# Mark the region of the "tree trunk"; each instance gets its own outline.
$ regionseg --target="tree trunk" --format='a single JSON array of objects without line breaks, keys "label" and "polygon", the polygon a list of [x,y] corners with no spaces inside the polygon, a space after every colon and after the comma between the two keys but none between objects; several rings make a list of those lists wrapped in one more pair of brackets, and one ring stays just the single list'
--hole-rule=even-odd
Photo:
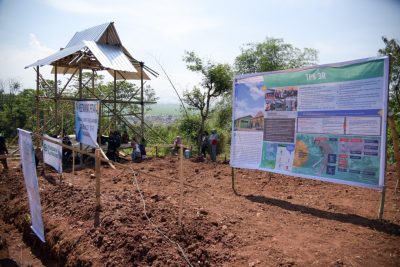
[{"label": "tree trunk", "polygon": [[201,117],[201,123],[200,128],[198,134],[198,139],[197,137],[198,143],[197,145],[198,149],[198,156],[201,156],[202,139],[202,134],[203,136],[205,122],[206,118],[202,116]]}]

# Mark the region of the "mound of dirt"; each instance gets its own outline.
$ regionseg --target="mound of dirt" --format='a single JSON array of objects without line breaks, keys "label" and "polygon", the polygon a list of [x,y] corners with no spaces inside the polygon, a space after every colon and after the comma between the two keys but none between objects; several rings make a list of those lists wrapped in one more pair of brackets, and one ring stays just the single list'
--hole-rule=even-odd
[{"label": "mound of dirt", "polygon": [[[31,231],[29,209],[22,175],[18,167],[2,174],[0,180],[0,237],[5,242],[20,238],[24,242],[18,247],[8,247],[9,253],[2,259],[10,259],[21,265],[30,263],[37,266],[150,266],[221,266],[400,266],[400,196],[394,194],[395,175],[393,167],[387,173],[387,190],[384,220],[380,221],[376,219],[379,197],[376,191],[248,170],[237,170],[235,178],[238,195],[233,192],[231,182],[231,169],[228,165],[184,159],[184,181],[182,222],[179,226],[181,190],[179,180],[179,162],[176,156],[162,159],[155,158],[138,164],[127,163],[135,172],[122,168],[113,170],[103,165],[101,180],[101,210],[95,209],[95,181],[92,169],[82,169],[75,174],[64,173],[61,182],[56,173],[49,173],[47,177],[39,177],[39,183],[46,239],[46,243],[41,243]],[[17,255],[24,245],[25,254],[23,262]],[[141,191],[136,187],[135,178]]]}]

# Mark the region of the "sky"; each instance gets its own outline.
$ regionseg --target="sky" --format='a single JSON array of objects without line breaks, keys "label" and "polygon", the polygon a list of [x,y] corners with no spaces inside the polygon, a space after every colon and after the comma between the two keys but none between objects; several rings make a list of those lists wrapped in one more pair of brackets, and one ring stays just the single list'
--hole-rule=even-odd
[{"label": "sky", "polygon": [[[161,64],[179,92],[191,89],[200,82],[201,77],[189,71],[182,59],[185,51],[193,51],[203,59],[215,62],[233,64],[244,44],[264,41],[266,37],[283,38],[285,42],[300,48],[308,47],[317,49],[319,53],[319,64],[325,64],[376,56],[379,49],[384,47],[381,36],[400,40],[400,0],[249,0],[245,1],[233,0],[229,1],[207,0],[198,1],[192,0],[150,0],[146,1],[126,0],[106,1],[101,0],[0,0],[0,80],[16,79],[21,82],[24,88],[35,88],[35,74],[32,68],[24,69],[24,67],[55,52],[64,47],[76,32],[107,22],[113,22],[123,44],[134,57],[161,74],[147,83],[155,89],[161,103],[178,103],[178,98],[157,62]],[[44,77],[51,79],[50,68],[42,68]]]}]

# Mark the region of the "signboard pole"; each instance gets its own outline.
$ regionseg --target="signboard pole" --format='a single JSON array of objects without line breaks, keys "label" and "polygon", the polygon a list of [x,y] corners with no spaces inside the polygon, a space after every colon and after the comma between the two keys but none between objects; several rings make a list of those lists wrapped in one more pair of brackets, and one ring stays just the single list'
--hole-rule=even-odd
[{"label": "signboard pole", "polygon": [[232,185],[233,193],[234,191],[235,195],[239,195],[236,190],[235,187],[235,180],[234,182],[235,176],[234,167],[231,168]]},{"label": "signboard pole", "polygon": [[385,185],[382,189],[382,191],[380,193],[380,203],[378,215],[378,219],[381,220],[383,216],[384,209],[385,197],[386,188]]},{"label": "signboard pole", "polygon": [[95,151],[95,170],[96,188],[96,210],[98,210],[99,211],[101,206],[100,199],[100,182],[101,170],[100,172],[101,162],[100,150],[98,147]]}]

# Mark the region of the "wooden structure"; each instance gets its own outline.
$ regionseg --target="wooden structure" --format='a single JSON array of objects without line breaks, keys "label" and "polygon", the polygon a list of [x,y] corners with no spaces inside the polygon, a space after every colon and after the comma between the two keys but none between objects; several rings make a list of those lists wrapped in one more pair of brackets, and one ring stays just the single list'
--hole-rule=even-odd
[{"label": "wooden structure", "polygon": [[[146,102],[144,98],[144,81],[150,80],[148,73],[157,78],[158,73],[148,67],[142,62],[135,59],[122,44],[113,23],[113,22],[96,26],[76,33],[63,49],[24,68],[34,67],[36,74],[36,127],[35,131],[38,135],[43,132],[50,131],[57,135],[62,135],[64,127],[64,116],[73,116],[73,101],[84,100],[100,100],[99,136],[106,128],[116,130],[119,125],[123,125],[135,132],[138,136],[143,137],[145,125],[144,118],[144,105],[156,102]],[[104,92],[100,87],[96,86],[96,77],[98,71],[107,71],[113,78],[113,92]],[[140,89],[130,95],[120,95],[117,81],[140,80]],[[40,67],[51,64],[55,82],[49,84],[41,75]],[[141,123],[139,132],[133,128],[131,122],[125,117],[129,115],[138,118]],[[141,107],[128,114],[122,112],[133,105],[137,105]],[[69,75],[64,85],[59,84],[60,74]],[[101,125],[101,117],[111,117],[107,125]],[[46,118],[43,108],[47,109],[50,118]],[[75,81],[74,87],[70,85],[71,81]],[[84,74],[83,71],[90,71]]]}]

